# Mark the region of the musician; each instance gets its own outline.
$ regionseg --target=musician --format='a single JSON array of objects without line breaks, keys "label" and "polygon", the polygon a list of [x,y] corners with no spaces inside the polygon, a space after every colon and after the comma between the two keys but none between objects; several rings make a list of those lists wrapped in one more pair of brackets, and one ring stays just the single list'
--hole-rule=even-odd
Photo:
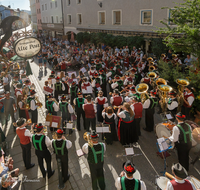
[{"label": "musician", "polygon": [[[130,108],[130,104],[126,102],[118,109],[117,115],[120,119],[119,118],[118,129],[118,135],[119,141],[120,141],[122,145],[124,145],[136,142],[138,141],[138,137],[134,120],[134,113],[132,109]],[[124,110],[122,111],[121,112],[121,107]]]},{"label": "musician", "polygon": [[116,89],[115,89],[113,94],[112,95],[111,99],[110,97],[110,102],[112,105],[113,106],[120,106],[122,104],[123,100],[123,98],[118,94],[120,94],[118,90]]},{"label": "musician", "polygon": [[155,90],[151,90],[153,91],[150,91],[150,95],[151,97],[146,100],[143,105],[143,109],[145,109],[145,120],[146,128],[143,128],[145,131],[150,132],[154,130],[154,119],[155,107],[158,103],[158,99],[156,98],[156,94],[157,94]]},{"label": "musician", "polygon": [[140,124],[142,117],[143,106],[141,102],[138,101],[140,100],[136,97],[132,97],[131,101],[132,101],[131,109],[133,110],[135,115],[134,118],[137,131],[138,136],[141,136]]},{"label": "musician", "polygon": [[176,119],[175,114],[176,116],[178,106],[178,102],[176,96],[176,92],[175,91],[171,91],[169,94],[170,98],[168,102],[167,103],[167,109],[171,112],[173,117],[173,121],[177,120]]},{"label": "musician", "polygon": [[83,94],[80,92],[78,92],[77,95],[78,97],[74,99],[74,102],[73,100],[75,107],[75,109],[77,117],[77,128],[79,132],[81,129],[80,125],[81,115],[83,120],[84,129],[86,129],[85,120],[85,113],[83,109],[83,104],[86,104],[87,102],[85,98],[83,98]]},{"label": "musician", "polygon": [[99,74],[102,82],[101,87],[102,90],[105,96],[107,96],[107,87],[106,89],[107,85],[107,78],[106,74],[105,74],[103,69],[101,69],[100,71],[99,69]]},{"label": "musician", "polygon": [[49,82],[47,81],[45,81],[45,86],[43,88],[43,92],[45,96],[45,104],[47,100],[48,99],[47,96],[53,93],[53,89],[49,86]]},{"label": "musician", "polygon": [[87,102],[86,104],[83,104],[83,109],[85,112],[85,119],[86,131],[89,131],[90,125],[91,123],[92,129],[92,130],[96,131],[96,117],[95,115],[97,111],[96,109],[96,105],[93,103],[90,95],[89,94],[86,98]]},{"label": "musician", "polygon": [[35,133],[32,137],[32,142],[35,149],[35,153],[37,157],[39,166],[42,174],[44,179],[45,177],[46,179],[46,170],[45,170],[43,161],[45,158],[46,165],[47,163],[47,168],[48,178],[49,178],[54,174],[55,170],[52,170],[51,165],[51,155],[48,149],[52,144],[51,141],[48,136],[45,136],[43,132],[43,126],[40,122],[37,126],[36,124],[36,135]]},{"label": "musician", "polygon": [[146,190],[146,186],[144,182],[142,180],[138,180],[133,177],[133,174],[137,171],[134,164],[132,164],[130,160],[127,160],[123,165],[123,170],[120,174],[120,176],[116,179],[115,184],[115,188],[116,186],[117,190],[134,190]]},{"label": "musician", "polygon": [[35,164],[32,164],[31,161],[31,143],[30,138],[31,140],[32,135],[28,129],[26,129],[26,127],[27,123],[26,123],[24,118],[19,118],[16,123],[18,127],[17,126],[16,132],[20,140],[20,145],[22,149],[22,153],[24,165],[25,165],[26,169],[29,169],[35,166]]},{"label": "musician", "polygon": [[101,190],[105,190],[105,184],[103,168],[104,160],[104,154],[106,150],[106,147],[104,143],[98,142],[99,135],[94,131],[92,131],[91,135],[90,135],[93,146],[90,146],[89,143],[85,143],[82,148],[82,149],[85,154],[89,154],[87,158],[91,174],[92,184],[92,189],[94,190],[98,190],[97,184]]},{"label": "musician", "polygon": [[113,69],[116,71],[116,74],[122,76],[122,68],[119,62],[114,62],[115,65]]},{"label": "musician", "polygon": [[123,88],[123,82],[118,74],[117,76],[116,74],[115,79],[113,84],[111,84],[112,89],[118,89],[120,92]]},{"label": "musician", "polygon": [[23,95],[22,90],[22,84],[21,83],[17,83],[15,90],[15,95],[17,99],[19,95]]},{"label": "musician", "polygon": [[193,93],[192,92],[192,87],[189,85],[185,87],[185,91],[183,100],[184,102],[184,103],[181,110],[182,110],[182,113],[185,114],[187,119],[190,119],[190,111],[195,98]]},{"label": "musician", "polygon": [[59,106],[57,102],[55,102],[55,99],[54,99],[52,94],[49,94],[47,98],[49,99],[46,101],[46,107],[48,111],[48,114],[55,115],[57,115],[57,113],[59,110]]},{"label": "musician", "polygon": [[65,89],[65,88],[64,84],[60,81],[60,77],[57,76],[56,79],[56,83],[54,85],[54,96],[57,101],[59,101],[58,96],[63,94],[63,92]]},{"label": "musician", "polygon": [[27,103],[29,104],[31,116],[32,123],[37,123],[38,121],[38,113],[37,109],[38,105],[35,100],[35,92],[36,94],[35,90],[30,90],[30,95],[27,99]]},{"label": "musician", "polygon": [[68,148],[69,150],[72,146],[72,142],[66,139],[64,135],[62,134],[64,134],[63,130],[59,129],[56,132],[57,138],[52,140],[52,146],[56,154],[56,158],[57,160],[60,159],[61,161],[62,174],[63,182],[64,184],[70,178],[70,174],[68,172]]},{"label": "musician", "polygon": [[129,66],[129,59],[128,54],[126,54],[124,60],[124,64],[125,70],[128,70]]},{"label": "musician", "polygon": [[95,98],[95,102],[97,105],[97,121],[99,122],[103,122],[102,112],[104,108],[104,104],[107,103],[107,98],[103,96],[103,91],[99,91],[98,93],[98,97]]},{"label": "musician", "polygon": [[96,72],[95,68],[96,67],[92,66],[91,65],[90,70],[89,72],[88,70],[89,78],[93,78]]},{"label": "musician", "polygon": [[74,81],[73,81],[71,85],[69,91],[70,89],[70,96],[71,94],[70,102],[72,106],[73,104],[73,100],[77,97],[78,87],[77,83]]},{"label": "musician", "polygon": [[177,163],[172,165],[172,172],[175,177],[173,180],[169,181],[168,180],[167,186],[165,190],[174,190],[178,189],[185,190],[196,190],[196,188],[192,182],[186,179],[188,176],[188,174],[186,170],[180,163]]},{"label": "musician", "polygon": [[134,80],[133,79],[128,72],[128,70],[125,74],[125,79],[123,85],[126,86],[128,82],[130,82],[134,83]]},{"label": "musician", "polygon": [[178,124],[177,125],[173,127],[172,135],[169,138],[170,141],[175,142],[175,146],[177,150],[179,163],[188,171],[189,169],[189,152],[192,147],[192,130],[190,125],[184,122],[184,121],[186,118],[187,117],[180,112],[176,114],[176,119],[178,122]]},{"label": "musician", "polygon": [[[66,120],[69,121],[71,120],[71,114],[75,113],[74,112],[74,111],[71,105],[67,102],[66,98],[67,97],[63,94],[61,98],[61,102],[59,103],[59,107],[61,111],[62,119],[62,126],[63,128]],[[72,130],[70,130],[70,133],[72,133]]]},{"label": "musician", "polygon": [[81,89],[84,96],[85,98],[87,95],[91,95],[93,91],[91,83],[88,81],[87,77],[84,77],[83,79],[83,83],[81,85]]},{"label": "musician", "polygon": [[95,94],[95,97],[97,97],[98,91],[102,90],[101,89],[101,86],[102,82],[100,77],[99,77],[98,73],[95,73],[94,78],[94,80],[92,82],[92,86],[94,90]]},{"label": "musician", "polygon": [[114,111],[110,105],[109,107],[105,108],[102,112],[102,116],[104,120],[105,125],[106,124],[109,124],[110,126],[111,133],[108,133],[104,134],[105,138],[106,138],[106,142],[107,144],[111,144],[112,146],[113,142],[114,141],[118,141],[117,133],[116,130],[116,126],[115,122],[117,118],[115,113],[114,112]]}]

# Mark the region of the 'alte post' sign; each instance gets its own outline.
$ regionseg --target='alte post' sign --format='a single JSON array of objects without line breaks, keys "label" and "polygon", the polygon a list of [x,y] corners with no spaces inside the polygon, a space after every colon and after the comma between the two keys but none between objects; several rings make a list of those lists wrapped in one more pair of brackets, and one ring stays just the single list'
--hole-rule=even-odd
[{"label": "'alte post' sign", "polygon": [[14,44],[14,50],[16,54],[20,57],[25,58],[31,58],[38,54],[40,52],[41,48],[41,42],[37,39],[33,37],[24,37],[26,38],[21,38],[17,40]]}]

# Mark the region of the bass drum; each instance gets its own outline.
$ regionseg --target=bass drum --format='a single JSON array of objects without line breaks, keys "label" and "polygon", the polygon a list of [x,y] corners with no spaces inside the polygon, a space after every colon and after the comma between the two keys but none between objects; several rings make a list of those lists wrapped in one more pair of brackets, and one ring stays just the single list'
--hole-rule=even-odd
[{"label": "bass drum", "polygon": [[156,189],[162,190],[166,189],[168,181],[171,181],[166,177],[164,176],[160,176],[156,178],[156,184],[158,188]]},{"label": "bass drum", "polygon": [[[159,123],[156,127],[156,136],[159,138],[163,137],[167,137],[167,138],[171,136],[172,134],[173,127],[176,125],[171,123],[167,122],[169,123]],[[174,148],[174,144],[172,141],[172,148]]]},{"label": "bass drum", "polygon": [[141,176],[138,170],[136,170],[136,171],[133,175],[134,178],[140,180],[141,180]]}]

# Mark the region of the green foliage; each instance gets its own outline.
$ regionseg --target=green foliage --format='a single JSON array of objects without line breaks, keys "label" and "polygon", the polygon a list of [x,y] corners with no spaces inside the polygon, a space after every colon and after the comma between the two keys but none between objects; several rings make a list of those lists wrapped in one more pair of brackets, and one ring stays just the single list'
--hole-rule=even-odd
[{"label": "green foliage", "polygon": [[83,39],[83,33],[81,32],[77,34],[76,37],[77,42],[82,44],[84,42]]},{"label": "green foliage", "polygon": [[168,48],[166,46],[163,42],[163,39],[161,38],[153,38],[151,39],[152,51],[154,54],[155,55],[158,57],[160,57],[161,54],[166,52]]},{"label": "green foliage", "polygon": [[[200,32],[199,33],[200,23],[200,1],[198,0],[185,0],[185,2],[183,3],[177,3],[177,6],[174,7],[174,9],[168,8],[170,11],[171,17],[166,21],[162,21],[160,22],[166,26],[165,28],[158,28],[160,29],[156,32],[168,34],[164,41],[167,46],[172,48],[175,52],[180,52],[180,51],[188,53],[190,53],[196,57],[200,57],[200,40],[199,36]],[[179,37],[173,37],[174,34],[179,34]],[[168,24],[173,23],[176,24],[172,27]]]}]

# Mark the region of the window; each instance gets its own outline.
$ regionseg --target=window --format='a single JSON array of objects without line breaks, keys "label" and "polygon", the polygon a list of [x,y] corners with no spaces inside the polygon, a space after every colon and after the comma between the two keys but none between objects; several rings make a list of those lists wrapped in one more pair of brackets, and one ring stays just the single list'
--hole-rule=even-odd
[{"label": "window", "polygon": [[47,10],[47,4],[45,4],[45,10]]},{"label": "window", "polygon": [[142,11],[141,12],[141,24],[152,24],[152,10],[144,10]]},{"label": "window", "polygon": [[77,14],[77,24],[82,24],[82,18],[81,14]]},{"label": "window", "polygon": [[56,16],[56,23],[60,22],[58,20],[58,16]]},{"label": "window", "polygon": [[77,4],[81,4],[81,0],[77,0]]},{"label": "window", "polygon": [[57,1],[55,1],[55,8],[57,8]]},{"label": "window", "polygon": [[42,5],[42,11],[44,11],[44,5]]},{"label": "window", "polygon": [[54,23],[54,20],[52,15],[51,18],[51,23]]},{"label": "window", "polygon": [[67,15],[67,23],[70,24],[71,24],[71,15]]},{"label": "window", "polygon": [[[176,9],[172,9],[170,10],[169,8],[169,19],[172,19],[172,14],[173,10],[174,10]],[[175,25],[172,21],[168,21],[168,24],[171,25]]]},{"label": "window", "polygon": [[50,7],[52,10],[52,2],[50,2]]},{"label": "window", "polygon": [[99,24],[105,24],[105,12],[99,12]]},{"label": "window", "polygon": [[68,0],[68,7],[71,3],[71,0]]},{"label": "window", "polygon": [[113,24],[116,25],[121,25],[121,15],[122,17],[121,11],[113,11]]}]

